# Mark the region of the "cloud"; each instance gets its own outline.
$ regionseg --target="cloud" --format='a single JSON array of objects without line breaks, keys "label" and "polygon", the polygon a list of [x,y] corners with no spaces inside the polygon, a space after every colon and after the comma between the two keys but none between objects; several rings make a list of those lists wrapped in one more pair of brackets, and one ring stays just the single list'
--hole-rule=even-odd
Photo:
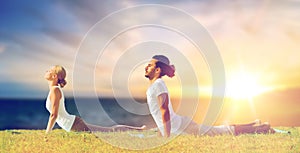
[{"label": "cloud", "polygon": [[[93,25],[111,13],[125,8],[142,4],[156,3],[178,8],[190,14],[206,27],[209,32],[213,35],[224,59],[226,67],[230,69],[236,65],[243,64],[254,71],[263,71],[267,70],[278,73],[278,80],[285,80],[281,72],[285,72],[294,68],[298,68],[299,64],[296,57],[300,55],[297,51],[299,47],[300,38],[299,21],[299,4],[296,0],[282,1],[233,1],[224,0],[212,1],[191,1],[185,2],[168,0],[163,2],[157,1],[127,1],[123,2],[105,1],[97,1],[91,0],[83,2],[81,0],[67,1],[57,1],[33,4],[40,7],[33,7],[25,5],[19,5],[14,9],[14,13],[10,13],[2,14],[5,18],[10,19],[4,24],[0,24],[0,56],[4,51],[7,58],[0,63],[7,66],[2,71],[6,73],[9,70],[15,70],[9,74],[9,78],[19,80],[19,76],[17,72],[21,71],[23,78],[22,82],[29,82],[37,77],[35,74],[43,72],[46,65],[57,64],[64,65],[71,74],[76,54],[76,49],[86,34]],[[183,44],[181,40],[169,34],[163,30],[156,29],[136,28],[128,31],[114,39],[107,47],[101,58],[101,63],[95,63],[94,57],[88,55],[82,61],[81,66],[83,70],[90,69],[94,69],[96,64],[96,73],[103,78],[110,81],[111,72],[114,68],[115,62],[128,48],[133,47],[134,43],[145,40],[161,40],[174,46]],[[141,16],[145,18],[149,15],[154,16],[159,20],[170,23],[182,23],[183,19],[170,14],[158,14],[142,11],[137,14],[133,11],[132,18],[124,18],[106,26],[107,30],[103,30],[99,35],[95,35],[91,40],[96,42],[90,42],[98,46],[100,41],[104,41],[105,36],[109,36],[129,22],[135,23]],[[190,53],[191,49],[185,46],[180,48],[189,56],[196,57]],[[300,75],[288,72],[290,76],[297,78]],[[32,68],[31,73],[25,71],[28,65]],[[82,51],[87,54],[89,53],[89,48]],[[99,87],[107,89],[102,83]],[[288,81],[281,81],[284,83],[290,82]],[[282,64],[282,61],[289,61]],[[18,4],[10,4],[14,6]],[[199,67],[203,71],[203,67]]]},{"label": "cloud", "polygon": [[67,45],[71,47],[72,48],[77,48],[81,40],[81,38],[80,36],[73,33],[72,32],[68,32],[64,30],[52,28],[48,27],[50,28],[44,28],[42,29],[45,34],[50,37],[51,37],[61,43],[67,46]]},{"label": "cloud", "polygon": [[5,45],[0,44],[0,54],[4,52],[6,49]]}]

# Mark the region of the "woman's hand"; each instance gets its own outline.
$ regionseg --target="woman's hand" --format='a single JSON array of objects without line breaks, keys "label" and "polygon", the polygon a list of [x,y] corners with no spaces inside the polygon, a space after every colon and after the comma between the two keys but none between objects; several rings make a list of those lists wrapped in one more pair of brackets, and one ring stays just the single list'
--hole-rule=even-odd
[{"label": "woman's hand", "polygon": [[48,140],[47,133],[44,137],[44,141],[47,142],[48,142]]}]

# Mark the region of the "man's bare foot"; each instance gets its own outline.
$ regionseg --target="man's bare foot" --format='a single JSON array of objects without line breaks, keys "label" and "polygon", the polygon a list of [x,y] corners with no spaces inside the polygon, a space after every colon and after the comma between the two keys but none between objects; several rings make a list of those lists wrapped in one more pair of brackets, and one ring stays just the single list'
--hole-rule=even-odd
[{"label": "man's bare foot", "polygon": [[255,119],[253,123],[255,123],[257,125],[261,125],[261,120],[260,119],[256,119],[256,121]]}]

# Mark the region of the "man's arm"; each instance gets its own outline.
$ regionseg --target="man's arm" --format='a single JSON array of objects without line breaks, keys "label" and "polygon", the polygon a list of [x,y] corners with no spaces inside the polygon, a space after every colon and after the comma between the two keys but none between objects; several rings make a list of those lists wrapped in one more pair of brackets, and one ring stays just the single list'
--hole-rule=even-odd
[{"label": "man's arm", "polygon": [[167,93],[164,93],[158,96],[158,103],[160,107],[160,112],[161,110],[162,117],[164,128],[164,135],[165,137],[169,137],[170,135],[171,127],[170,116],[169,107],[168,109],[169,102],[169,98]]}]

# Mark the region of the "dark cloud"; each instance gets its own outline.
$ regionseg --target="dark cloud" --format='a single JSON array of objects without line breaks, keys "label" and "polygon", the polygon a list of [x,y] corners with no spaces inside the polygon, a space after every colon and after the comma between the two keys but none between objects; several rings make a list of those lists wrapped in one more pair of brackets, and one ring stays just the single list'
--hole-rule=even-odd
[{"label": "dark cloud", "polygon": [[89,0],[87,1],[75,0],[73,1],[57,1],[58,6],[59,5],[66,10],[75,17],[76,17],[78,21],[86,27],[89,28],[100,20],[114,11],[115,11],[122,8],[122,6],[121,2],[111,1],[107,0],[103,1]]}]

